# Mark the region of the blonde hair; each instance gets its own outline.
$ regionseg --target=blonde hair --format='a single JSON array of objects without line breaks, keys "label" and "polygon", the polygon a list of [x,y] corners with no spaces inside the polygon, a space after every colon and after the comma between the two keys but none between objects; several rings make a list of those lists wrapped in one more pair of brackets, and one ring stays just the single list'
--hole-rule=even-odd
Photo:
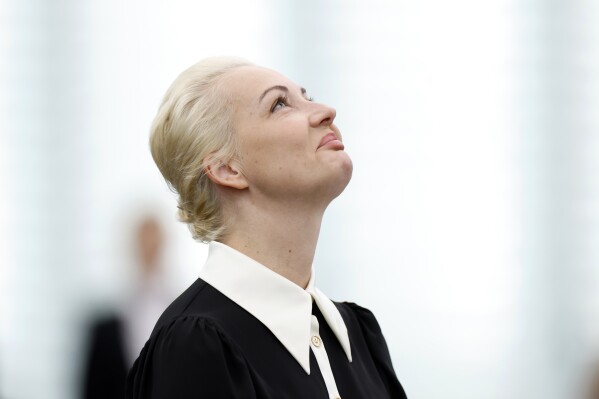
[{"label": "blonde hair", "polygon": [[225,73],[235,68],[252,64],[246,60],[230,57],[214,57],[202,60],[181,73],[167,91],[151,127],[150,146],[153,158],[171,190],[178,194],[178,215],[180,221],[187,223],[194,239],[207,242],[217,239],[223,235],[225,231],[221,208],[214,183],[205,175],[206,159],[209,154],[213,159],[227,164],[235,155],[237,149],[231,119],[230,93],[223,89],[220,79]]}]

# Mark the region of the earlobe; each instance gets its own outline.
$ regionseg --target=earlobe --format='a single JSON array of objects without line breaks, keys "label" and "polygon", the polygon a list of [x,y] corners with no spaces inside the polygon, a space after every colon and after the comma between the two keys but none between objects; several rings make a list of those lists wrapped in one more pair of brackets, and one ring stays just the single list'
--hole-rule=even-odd
[{"label": "earlobe", "polygon": [[208,178],[215,183],[221,186],[233,188],[241,190],[248,187],[247,181],[240,169],[233,161],[225,164],[210,155],[205,159],[205,168],[204,170]]}]

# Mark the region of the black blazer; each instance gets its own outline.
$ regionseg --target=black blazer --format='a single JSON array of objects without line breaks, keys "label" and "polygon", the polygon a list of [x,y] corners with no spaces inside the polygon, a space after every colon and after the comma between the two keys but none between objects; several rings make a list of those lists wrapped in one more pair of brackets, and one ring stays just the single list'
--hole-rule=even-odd
[{"label": "black blazer", "polygon": [[[310,372],[309,376],[275,336],[256,318],[200,278],[169,306],[158,321],[149,339],[127,376],[126,397],[130,399],[165,399],[180,398],[239,399],[328,398],[327,389],[313,353],[310,351]],[[370,311],[354,303],[335,303],[348,329],[353,361],[349,362],[344,351],[317,307],[313,305],[313,313],[319,320],[321,338],[324,342],[339,392],[342,399],[401,399],[407,397],[394,372],[386,343],[376,319]]]}]

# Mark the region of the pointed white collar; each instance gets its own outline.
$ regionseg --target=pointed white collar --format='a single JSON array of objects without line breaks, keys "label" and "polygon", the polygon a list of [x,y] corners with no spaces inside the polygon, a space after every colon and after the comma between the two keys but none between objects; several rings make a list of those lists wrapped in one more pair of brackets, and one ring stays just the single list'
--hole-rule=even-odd
[{"label": "pointed white collar", "polygon": [[308,374],[310,373],[310,331],[313,299],[351,362],[351,349],[347,329],[341,315],[331,300],[315,287],[314,269],[309,282],[305,290],[260,263],[224,244],[214,241],[209,244],[209,253],[206,263],[199,273],[201,278],[262,322],[277,338]]}]

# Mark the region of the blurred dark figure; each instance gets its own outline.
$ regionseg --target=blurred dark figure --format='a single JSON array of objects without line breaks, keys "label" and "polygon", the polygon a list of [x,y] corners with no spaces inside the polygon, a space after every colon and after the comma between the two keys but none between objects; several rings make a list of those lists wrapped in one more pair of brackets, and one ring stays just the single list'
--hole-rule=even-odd
[{"label": "blurred dark figure", "polygon": [[91,327],[91,336],[86,368],[86,372],[84,378],[84,387],[83,398],[87,399],[112,398],[124,398],[124,387],[127,371],[127,363],[125,357],[122,320],[118,316],[114,315],[99,320]]},{"label": "blurred dark figure", "polygon": [[139,283],[123,310],[101,318],[92,323],[87,356],[84,362],[83,388],[82,399],[123,399],[126,374],[139,354],[157,319],[172,299],[167,293],[161,280],[159,271],[160,257],[163,241],[162,229],[156,219],[150,216],[143,219],[136,229],[137,258],[140,269]]},{"label": "blurred dark figure", "polygon": [[590,387],[588,394],[588,399],[599,399],[599,364],[598,364],[594,366],[593,373],[591,377],[591,383],[589,389]]}]

